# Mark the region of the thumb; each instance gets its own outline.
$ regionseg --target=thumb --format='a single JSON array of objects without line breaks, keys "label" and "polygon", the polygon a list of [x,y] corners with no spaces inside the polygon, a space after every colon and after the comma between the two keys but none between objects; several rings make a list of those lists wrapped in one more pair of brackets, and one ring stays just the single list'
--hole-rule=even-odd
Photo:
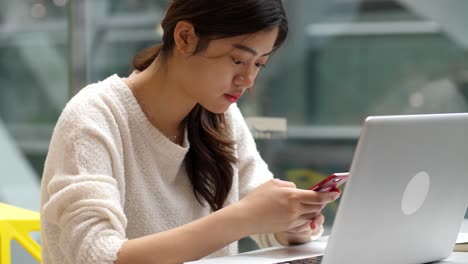
[{"label": "thumb", "polygon": [[287,181],[279,179],[275,179],[273,180],[276,185],[280,187],[285,187],[296,188],[296,184],[290,181]]}]

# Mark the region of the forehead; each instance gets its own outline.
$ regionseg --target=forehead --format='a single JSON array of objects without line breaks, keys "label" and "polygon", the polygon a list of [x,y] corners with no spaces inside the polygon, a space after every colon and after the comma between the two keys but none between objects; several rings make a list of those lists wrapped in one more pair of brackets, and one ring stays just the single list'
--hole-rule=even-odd
[{"label": "forehead", "polygon": [[239,46],[247,47],[253,50],[260,56],[271,52],[274,46],[278,33],[278,28],[276,27],[274,28],[250,34],[242,35],[233,37],[217,39],[210,41],[208,49],[235,49],[242,50],[248,52],[243,49],[238,49]]}]

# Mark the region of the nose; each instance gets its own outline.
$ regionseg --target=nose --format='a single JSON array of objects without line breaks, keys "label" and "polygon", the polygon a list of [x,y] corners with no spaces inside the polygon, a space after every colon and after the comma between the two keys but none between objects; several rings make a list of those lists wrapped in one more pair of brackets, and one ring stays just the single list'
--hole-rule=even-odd
[{"label": "nose", "polygon": [[257,74],[257,72],[253,69],[249,68],[251,69],[247,69],[240,73],[235,76],[234,82],[236,86],[239,86],[243,88],[249,88],[253,87]]}]

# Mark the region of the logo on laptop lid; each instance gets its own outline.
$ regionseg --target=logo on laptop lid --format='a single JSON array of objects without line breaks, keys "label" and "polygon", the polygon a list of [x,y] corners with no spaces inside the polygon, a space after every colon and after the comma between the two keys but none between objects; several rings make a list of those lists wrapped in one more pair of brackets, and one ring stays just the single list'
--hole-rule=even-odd
[{"label": "logo on laptop lid", "polygon": [[402,212],[406,215],[410,215],[418,211],[423,204],[427,197],[429,191],[430,185],[430,176],[425,172],[423,171],[418,173],[411,179],[407,185],[402,198],[401,205]]}]

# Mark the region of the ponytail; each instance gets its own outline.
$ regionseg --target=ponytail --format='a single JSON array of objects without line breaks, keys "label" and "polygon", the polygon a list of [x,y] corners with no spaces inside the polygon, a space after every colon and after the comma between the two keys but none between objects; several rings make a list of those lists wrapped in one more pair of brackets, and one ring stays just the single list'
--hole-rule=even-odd
[{"label": "ponytail", "polygon": [[132,61],[132,62],[134,69],[139,70],[137,71],[142,71],[149,67],[156,58],[160,53],[162,48],[162,44],[157,44],[159,45],[154,45],[146,48],[138,52],[134,57]]}]

